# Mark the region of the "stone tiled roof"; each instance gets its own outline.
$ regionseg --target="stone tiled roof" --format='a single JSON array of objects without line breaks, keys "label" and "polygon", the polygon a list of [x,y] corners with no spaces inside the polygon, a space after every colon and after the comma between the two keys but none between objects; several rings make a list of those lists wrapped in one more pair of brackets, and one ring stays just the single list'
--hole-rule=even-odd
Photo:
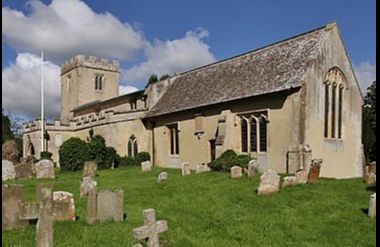
[{"label": "stone tiled roof", "polygon": [[176,112],[208,105],[284,90],[299,87],[301,78],[319,53],[321,46],[327,38],[330,23],[328,25],[288,39],[254,50],[244,54],[201,67],[180,74],[160,99],[144,117],[147,118]]}]

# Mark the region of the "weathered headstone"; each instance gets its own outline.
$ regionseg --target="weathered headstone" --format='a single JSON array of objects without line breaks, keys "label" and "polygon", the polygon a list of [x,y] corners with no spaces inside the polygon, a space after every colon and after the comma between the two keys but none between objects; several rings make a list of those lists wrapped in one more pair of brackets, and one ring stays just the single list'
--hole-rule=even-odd
[{"label": "weathered headstone", "polygon": [[280,180],[280,176],[274,171],[270,169],[263,173],[260,177],[260,184],[258,190],[258,195],[264,195],[276,192],[280,191],[279,190]]},{"label": "weathered headstone", "polygon": [[94,187],[96,190],[97,185],[97,181],[92,177],[84,177],[81,179],[80,190],[80,196],[81,198],[87,196],[90,190],[92,190]]},{"label": "weathered headstone", "polygon": [[28,157],[21,158],[21,159],[20,163],[23,164],[27,164],[31,165],[32,170],[32,174],[35,174],[36,173],[35,168],[35,166],[38,161],[34,156],[30,155],[26,156]]},{"label": "weathered headstone", "polygon": [[37,163],[35,167],[36,171],[36,175],[37,179],[44,178],[55,178],[54,165],[54,163],[50,160],[44,159],[46,160],[41,160]]},{"label": "weathered headstone", "polygon": [[16,175],[15,168],[12,162],[8,160],[2,160],[2,181],[5,181],[11,179],[15,179]]},{"label": "weathered headstone", "polygon": [[283,188],[294,185],[295,185],[299,184],[297,182],[297,177],[295,176],[288,176],[284,177],[282,185]]},{"label": "weathered headstone", "polygon": [[311,165],[310,169],[309,170],[308,179],[308,183],[312,183],[317,181],[319,180],[320,170],[323,160],[321,159],[313,159]]},{"label": "weathered headstone", "polygon": [[101,222],[111,220],[122,222],[123,221],[124,213],[124,193],[121,189],[113,191],[112,191],[104,189],[97,192],[97,204],[96,208],[97,214],[97,219]]},{"label": "weathered headstone", "polygon": [[367,170],[366,175],[366,183],[369,185],[375,184],[376,182],[376,162],[371,162],[370,165],[366,166]]},{"label": "weathered headstone", "polygon": [[312,157],[312,151],[309,145],[307,144],[292,144],[288,146],[287,155],[287,173],[294,173],[298,170],[300,169],[304,169],[308,170],[310,166]]},{"label": "weathered headstone", "polygon": [[189,163],[187,162],[185,162],[181,164],[181,168],[182,176],[187,176],[191,174],[190,167]]},{"label": "weathered headstone", "polygon": [[25,202],[25,196],[23,188],[23,185],[7,184],[3,184],[2,187],[2,228],[7,230],[25,227],[29,225],[28,221],[19,219],[20,215],[19,203]]},{"label": "weathered headstone", "polygon": [[92,177],[94,178],[96,176],[97,168],[98,167],[96,162],[94,161],[86,161],[84,164],[83,173],[82,177]]},{"label": "weathered headstone", "polygon": [[20,215],[20,219],[27,220],[34,219],[38,219],[36,229],[36,247],[53,247],[53,185],[41,184],[37,184],[37,203],[21,203],[20,206],[21,213]]},{"label": "weathered headstone", "polygon": [[53,192],[53,216],[55,221],[75,221],[75,207],[74,198],[73,194],[68,192],[62,191],[57,191]]},{"label": "weathered headstone", "polygon": [[205,164],[198,164],[196,167],[196,171],[195,173],[197,174],[206,172],[210,172],[212,170]]},{"label": "weathered headstone", "polygon": [[2,160],[8,160],[12,162],[13,164],[17,164],[19,160],[19,151],[17,147],[17,144],[15,140],[6,140],[2,146]]},{"label": "weathered headstone", "polygon": [[233,166],[232,168],[231,166],[230,173],[230,177],[233,178],[240,178],[242,175],[242,168],[238,166]]},{"label": "weathered headstone", "polygon": [[298,184],[306,184],[308,180],[308,174],[306,169],[301,169],[297,171],[295,175],[296,175],[297,183]]},{"label": "weathered headstone", "polygon": [[143,161],[145,162],[141,162],[141,168],[143,172],[151,171],[151,162],[149,161]]},{"label": "weathered headstone", "polygon": [[157,182],[161,182],[162,181],[167,180],[168,176],[167,172],[162,172],[158,175]]},{"label": "weathered headstone", "polygon": [[257,168],[259,164],[257,159],[254,159],[250,161],[248,165],[248,167],[247,176],[250,177],[254,176],[256,173],[256,168]]},{"label": "weathered headstone", "polygon": [[16,179],[31,179],[32,177],[33,172],[32,171],[32,165],[27,163],[22,163],[15,166]]},{"label": "weathered headstone", "polygon": [[376,216],[376,193],[375,193],[371,195],[369,208],[368,213],[368,214],[371,218],[375,218]]},{"label": "weathered headstone", "polygon": [[144,222],[142,227],[140,227],[133,229],[133,235],[136,240],[140,240],[144,239],[148,241],[146,243],[148,247],[159,247],[159,238],[158,234],[164,232],[168,230],[168,225],[166,220],[162,220],[156,221],[155,209],[146,209],[144,210],[143,211],[143,216]]},{"label": "weathered headstone", "polygon": [[96,212],[97,204],[97,190],[95,186],[88,191],[87,201],[86,212],[86,221],[88,224],[92,224],[96,221],[97,217],[97,210]]}]

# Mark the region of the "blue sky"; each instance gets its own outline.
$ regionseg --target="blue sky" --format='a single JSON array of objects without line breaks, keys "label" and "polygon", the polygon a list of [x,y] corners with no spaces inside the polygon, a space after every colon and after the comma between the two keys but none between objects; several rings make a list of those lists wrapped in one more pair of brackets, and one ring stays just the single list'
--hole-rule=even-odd
[{"label": "blue sky", "polygon": [[[57,76],[59,65],[74,54],[81,53],[120,60],[123,72],[121,92],[126,92],[144,87],[148,76],[153,72],[159,74],[179,72],[195,67],[242,53],[301,33],[324,25],[336,20],[363,90],[375,78],[376,68],[376,23],[375,0],[338,0],[306,1],[302,0],[282,1],[278,0],[258,1],[142,1],[96,0],[87,1],[67,0],[43,1],[31,1],[27,5],[25,1],[3,0],[3,53],[2,62],[3,78],[2,87],[13,94],[18,92],[23,83],[38,83],[38,45],[43,44],[46,55],[46,67],[50,69],[46,78],[51,81],[48,87],[51,107],[47,110],[50,116],[59,115],[59,92],[56,88],[59,83]],[[39,112],[38,103],[38,86],[35,91],[29,93],[29,97],[21,102],[4,101],[3,89],[3,104],[17,114],[33,117]],[[87,24],[86,18],[91,18],[93,25],[79,25],[80,30],[70,29],[70,23],[66,27],[63,23],[76,21]],[[25,74],[21,79],[19,73]],[[37,100],[35,104],[29,102]]]}]

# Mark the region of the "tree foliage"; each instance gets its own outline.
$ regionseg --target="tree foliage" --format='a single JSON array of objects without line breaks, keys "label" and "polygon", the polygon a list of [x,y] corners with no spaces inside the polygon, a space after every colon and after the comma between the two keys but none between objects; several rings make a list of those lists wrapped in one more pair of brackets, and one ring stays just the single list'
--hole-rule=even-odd
[{"label": "tree foliage", "polygon": [[168,74],[164,74],[160,77],[160,81],[163,80],[168,79],[170,76]]},{"label": "tree foliage", "polygon": [[80,170],[83,168],[84,162],[88,161],[90,156],[90,151],[88,143],[87,143],[79,138],[75,137],[72,137],[65,141],[64,141],[62,145],[59,150],[59,155],[60,165],[62,170],[71,171],[75,171]]},{"label": "tree foliage", "polygon": [[364,97],[363,118],[363,138],[364,150],[367,161],[368,162],[376,160],[376,80],[368,87],[366,96]]},{"label": "tree foliage", "polygon": [[11,121],[9,116],[3,113],[5,112],[2,109],[2,143],[3,145],[6,140],[11,140],[15,139],[14,133],[12,132],[11,127]]},{"label": "tree foliage", "polygon": [[156,74],[153,74],[149,77],[148,81],[148,85],[158,82],[158,78]]}]

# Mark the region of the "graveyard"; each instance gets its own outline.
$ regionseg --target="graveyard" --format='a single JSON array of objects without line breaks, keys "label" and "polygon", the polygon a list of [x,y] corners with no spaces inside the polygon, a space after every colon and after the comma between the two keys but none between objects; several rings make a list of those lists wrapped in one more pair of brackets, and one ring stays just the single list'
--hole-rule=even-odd
[{"label": "graveyard", "polygon": [[[265,195],[258,195],[257,190],[260,183],[260,173],[248,178],[245,174],[234,179],[230,178],[230,174],[225,172],[208,172],[197,174],[193,171],[187,176],[182,176],[180,169],[168,169],[153,167],[151,171],[142,172],[140,167],[134,166],[96,171],[97,190],[107,189],[114,190],[121,189],[124,193],[124,221],[116,221],[96,222],[90,225],[86,221],[87,199],[80,196],[80,183],[83,171],[73,172],[55,171],[55,179],[6,180],[3,184],[20,184],[24,186],[26,201],[30,203],[36,201],[36,184],[53,184],[53,191],[68,191],[74,195],[76,221],[54,222],[54,246],[130,246],[139,242],[133,236],[135,229],[143,226],[143,210],[154,209],[157,222],[161,220],[167,221],[168,230],[159,234],[160,246],[340,246],[376,246],[376,221],[368,216],[369,197],[376,191],[376,186],[369,186],[360,178],[339,180],[335,179],[321,178],[316,182],[281,188],[278,192]],[[23,229],[3,230],[2,246],[34,246],[36,231],[35,221],[31,220],[29,226]],[[287,174],[279,174],[282,180]]]}]

